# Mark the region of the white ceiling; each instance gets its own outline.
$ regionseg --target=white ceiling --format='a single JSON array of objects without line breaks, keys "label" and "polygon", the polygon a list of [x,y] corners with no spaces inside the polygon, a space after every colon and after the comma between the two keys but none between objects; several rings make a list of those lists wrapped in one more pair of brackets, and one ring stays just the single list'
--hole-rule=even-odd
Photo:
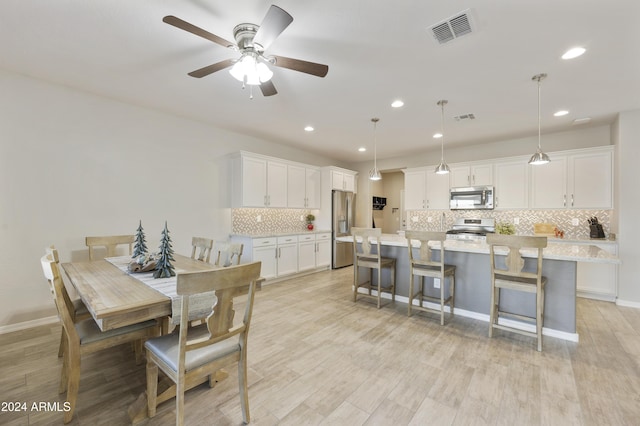
[{"label": "white ceiling", "polygon": [[[592,117],[591,125],[610,123],[618,112],[640,108],[639,0],[475,0],[442,0],[393,2],[386,0],[336,0],[310,1],[282,0],[274,3],[289,12],[295,20],[265,52],[329,65],[329,73],[324,79],[273,66],[273,81],[279,93],[265,99],[257,89],[253,100],[225,70],[197,80],[186,73],[238,54],[230,50],[161,22],[165,14],[176,16],[231,41],[233,27],[241,22],[260,23],[272,2],[253,0],[236,1],[210,0],[173,1],[165,0],[60,0],[56,1],[4,0],[0,3],[0,68],[87,91],[99,95],[211,123],[222,128],[300,148],[345,161],[362,161],[372,158],[373,116],[378,117],[378,158],[402,156],[440,145],[430,136],[440,129],[439,99],[447,99],[445,131],[447,145],[462,145],[537,135],[537,90],[531,76],[543,72],[550,76],[542,82],[542,133],[573,129],[574,118]],[[437,44],[427,28],[470,7],[475,20],[476,32],[444,45]],[[579,45],[587,49],[586,55],[570,61],[559,59],[566,49]],[[474,121],[456,122],[451,117],[469,113],[476,114]],[[389,104],[398,97],[406,102],[404,108],[392,109]],[[568,109],[570,114],[559,119],[551,116],[557,109]],[[315,127],[313,134],[302,131],[307,124]],[[356,152],[361,145],[370,149],[365,153]]]}]

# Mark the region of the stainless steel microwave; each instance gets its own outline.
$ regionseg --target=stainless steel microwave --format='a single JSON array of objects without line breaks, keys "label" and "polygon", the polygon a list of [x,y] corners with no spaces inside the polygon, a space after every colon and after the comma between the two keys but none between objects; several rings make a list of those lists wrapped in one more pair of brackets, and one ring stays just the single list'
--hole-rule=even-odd
[{"label": "stainless steel microwave", "polygon": [[450,189],[450,209],[455,210],[491,209],[494,208],[494,186],[475,186],[473,187],[459,187]]}]

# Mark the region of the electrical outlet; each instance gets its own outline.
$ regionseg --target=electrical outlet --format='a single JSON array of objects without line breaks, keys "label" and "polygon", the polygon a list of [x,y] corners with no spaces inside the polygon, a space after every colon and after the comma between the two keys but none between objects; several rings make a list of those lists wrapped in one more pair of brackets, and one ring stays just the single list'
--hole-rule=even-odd
[{"label": "electrical outlet", "polygon": [[429,223],[432,223],[433,219],[430,215],[427,219],[428,224]]},{"label": "electrical outlet", "polygon": [[300,221],[304,221],[304,215],[300,215]]},{"label": "electrical outlet", "polygon": [[515,217],[513,220],[514,225],[518,225],[520,221],[519,218],[520,217]]},{"label": "electrical outlet", "polygon": [[572,221],[571,222],[573,226],[578,226],[579,224],[579,219],[577,218],[572,218]]},{"label": "electrical outlet", "polygon": [[261,215],[257,215],[256,217],[256,221],[258,222],[262,222],[262,217]]},{"label": "electrical outlet", "polygon": [[434,287],[435,289],[439,289],[440,287],[440,279],[438,278],[434,278],[433,284],[434,282]]},{"label": "electrical outlet", "polygon": [[412,222],[417,223],[419,220],[418,216],[412,216],[411,219]]}]

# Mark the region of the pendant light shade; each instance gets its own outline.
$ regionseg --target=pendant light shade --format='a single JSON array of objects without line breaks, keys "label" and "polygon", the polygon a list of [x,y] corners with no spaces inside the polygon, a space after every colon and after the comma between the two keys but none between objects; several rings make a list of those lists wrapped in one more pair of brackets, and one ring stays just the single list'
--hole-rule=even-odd
[{"label": "pendant light shade", "polygon": [[377,123],[379,120],[379,118],[372,118],[371,120],[374,125],[374,168],[370,171],[369,175],[369,179],[373,181],[378,181],[382,179],[381,174],[377,167],[377,146],[376,133]]},{"label": "pendant light shade", "polygon": [[450,172],[450,168],[444,161],[444,119],[444,106],[449,102],[446,100],[441,100],[437,102],[437,106],[441,106],[441,138],[441,160],[440,164],[436,167],[435,172],[437,174],[446,174]]},{"label": "pendant light shade", "polygon": [[541,99],[540,95],[541,91],[541,80],[547,77],[547,74],[543,73],[531,77],[533,81],[537,81],[538,97],[538,148],[536,153],[532,155],[528,163],[532,165],[540,165],[545,164],[550,162],[550,159],[548,155],[542,151],[541,146]]}]

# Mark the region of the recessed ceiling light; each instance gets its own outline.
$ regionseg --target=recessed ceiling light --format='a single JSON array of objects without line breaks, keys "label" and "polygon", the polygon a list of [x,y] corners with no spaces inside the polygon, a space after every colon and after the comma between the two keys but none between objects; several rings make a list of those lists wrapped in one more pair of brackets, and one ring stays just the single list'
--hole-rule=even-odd
[{"label": "recessed ceiling light", "polygon": [[443,135],[440,133],[435,133],[433,136],[433,138],[439,139],[437,138],[442,138]]},{"label": "recessed ceiling light", "polygon": [[314,128],[311,126],[307,126],[303,129],[307,132],[311,132],[314,131]]},{"label": "recessed ceiling light", "polygon": [[560,110],[554,113],[555,118],[556,117],[559,117],[564,116],[570,113],[566,110]]},{"label": "recessed ceiling light", "polygon": [[562,59],[572,59],[580,56],[585,53],[586,49],[581,47],[576,47],[571,49],[570,49],[562,55]]},{"label": "recessed ceiling light", "polygon": [[574,125],[578,125],[587,123],[591,121],[591,118],[589,117],[585,117],[583,118],[579,118],[574,120],[573,123]]},{"label": "recessed ceiling light", "polygon": [[392,102],[391,106],[394,108],[399,108],[403,106],[404,104],[405,103],[401,100],[396,100]]},{"label": "recessed ceiling light", "polygon": [[365,147],[362,147],[358,148],[358,151],[361,152],[365,152],[366,150],[366,148]]}]

